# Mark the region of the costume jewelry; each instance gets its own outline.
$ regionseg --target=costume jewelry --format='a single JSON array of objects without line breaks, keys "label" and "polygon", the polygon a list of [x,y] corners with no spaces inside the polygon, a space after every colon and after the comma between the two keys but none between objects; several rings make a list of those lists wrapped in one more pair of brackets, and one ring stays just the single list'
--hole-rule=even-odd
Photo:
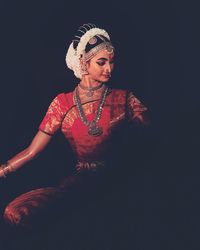
[{"label": "costume jewelry", "polygon": [[79,95],[78,88],[75,89],[75,94],[74,96],[75,102],[77,106],[78,111],[81,119],[84,124],[89,127],[88,132],[89,135],[94,136],[98,136],[102,134],[103,132],[102,128],[97,125],[97,122],[100,120],[103,109],[103,104],[104,106],[105,99],[108,89],[106,86],[104,90],[102,93],[99,106],[95,117],[91,122],[87,120],[86,116],[85,116],[81,102]]},{"label": "costume jewelry", "polygon": [[94,95],[94,91],[95,91],[103,87],[103,83],[100,83],[100,85],[93,87],[86,87],[79,83],[79,85],[78,86],[82,89],[87,91],[86,94],[87,97],[89,98],[93,96]]},{"label": "costume jewelry", "polygon": [[[84,25],[80,27],[78,31],[82,33],[84,35],[80,36],[74,36],[77,38],[72,41],[72,42],[69,47],[66,56],[66,63],[68,67],[69,68],[74,71],[74,74],[76,77],[81,79],[84,73],[81,68],[81,64],[80,59],[82,59],[84,63],[85,62],[89,60],[100,51],[100,50],[105,49],[110,53],[112,53],[114,48],[111,43],[110,38],[108,34],[104,29],[96,28],[94,24],[84,24]],[[86,46],[89,41],[90,44],[94,44],[96,43],[95,38],[96,40],[95,36],[96,36],[100,37],[103,41],[103,42],[93,48],[87,53],[85,51]],[[75,50],[74,46],[74,41],[79,42]],[[102,38],[104,37],[109,40],[109,42]],[[88,27],[90,28],[88,31]]]}]

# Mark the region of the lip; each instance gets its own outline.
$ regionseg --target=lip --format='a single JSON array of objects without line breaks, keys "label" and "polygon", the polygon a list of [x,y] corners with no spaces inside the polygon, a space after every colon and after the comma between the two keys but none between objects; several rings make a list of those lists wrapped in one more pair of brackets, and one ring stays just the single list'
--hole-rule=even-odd
[{"label": "lip", "polygon": [[112,76],[110,75],[106,74],[108,75],[103,75],[104,77],[109,78]]}]

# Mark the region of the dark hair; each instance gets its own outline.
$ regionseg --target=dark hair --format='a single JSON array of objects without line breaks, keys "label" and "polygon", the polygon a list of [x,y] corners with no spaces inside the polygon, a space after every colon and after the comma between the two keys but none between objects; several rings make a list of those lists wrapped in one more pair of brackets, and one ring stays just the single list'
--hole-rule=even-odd
[{"label": "dark hair", "polygon": [[[73,45],[74,49],[76,49],[82,36],[89,30],[96,27],[94,24],[89,23],[87,24],[82,25],[84,26],[80,26],[76,34],[75,35],[75,39],[73,41]],[[91,49],[104,42],[109,42],[111,41],[107,38],[101,35],[95,35],[94,37],[89,40],[87,44],[85,50],[86,53],[90,51]]]},{"label": "dark hair", "polygon": [[101,35],[95,35],[94,37],[90,39],[90,40],[87,44],[85,50],[86,53],[90,51],[91,49],[104,42],[110,42],[108,41],[110,40],[105,37]]}]

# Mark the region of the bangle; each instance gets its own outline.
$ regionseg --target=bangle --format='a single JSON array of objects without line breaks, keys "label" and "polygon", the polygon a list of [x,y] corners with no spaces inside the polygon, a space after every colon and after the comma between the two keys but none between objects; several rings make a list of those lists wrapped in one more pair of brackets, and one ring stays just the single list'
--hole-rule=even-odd
[{"label": "bangle", "polygon": [[13,165],[9,164],[9,162],[6,163],[1,165],[1,168],[3,173],[3,177],[6,178],[7,176],[7,174],[11,173],[9,172],[14,172],[15,171],[12,166]]},{"label": "bangle", "polygon": [[9,168],[8,170],[8,165],[7,164],[3,164],[2,163],[1,168],[3,175],[3,176],[5,179],[7,175],[9,171],[8,172]]}]

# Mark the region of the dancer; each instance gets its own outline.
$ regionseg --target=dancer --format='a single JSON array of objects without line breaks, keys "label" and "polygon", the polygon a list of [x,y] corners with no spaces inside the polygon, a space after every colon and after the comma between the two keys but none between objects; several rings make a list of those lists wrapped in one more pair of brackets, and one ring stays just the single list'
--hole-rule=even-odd
[{"label": "dancer", "polygon": [[114,66],[115,49],[107,32],[103,29],[97,28],[94,24],[88,23],[79,28],[67,52],[66,59],[67,66],[74,72],[74,74],[80,81],[72,92],[62,93],[56,96],[50,105],[47,112],[39,126],[39,130],[28,147],[10,159],[0,167],[0,176],[5,177],[23,166],[29,161],[33,159],[44,150],[57,130],[61,130],[64,136],[70,143],[77,157],[77,162],[74,167],[74,174],[63,178],[63,179],[58,185],[51,187],[40,188],[21,195],[12,201],[6,206],[4,214],[4,220],[11,225],[28,227],[34,219],[42,213],[45,214],[50,204],[58,204],[59,200],[65,200],[67,204],[70,191],[83,194],[91,190],[91,186],[102,180],[99,176],[104,175],[110,168],[109,161],[113,138],[117,136],[117,130],[123,128],[122,124],[127,123],[147,124],[145,117],[147,109],[135,96],[131,91],[118,89],[111,89],[107,83],[110,79]]}]

